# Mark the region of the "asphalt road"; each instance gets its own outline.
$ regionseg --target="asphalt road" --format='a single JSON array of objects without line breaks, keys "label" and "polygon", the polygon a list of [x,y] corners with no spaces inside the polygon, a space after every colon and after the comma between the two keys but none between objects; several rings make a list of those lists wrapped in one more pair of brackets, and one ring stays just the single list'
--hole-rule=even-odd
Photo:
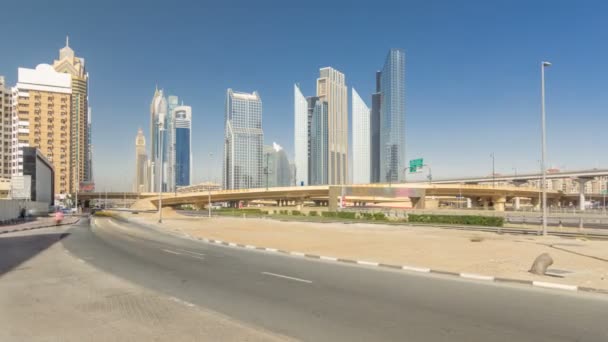
[{"label": "asphalt road", "polygon": [[603,296],[463,280],[435,275],[426,275],[305,259],[262,252],[212,245],[172,236],[147,227],[102,219],[92,229],[85,220],[70,230],[70,234],[61,241],[70,252],[99,268],[136,283],[180,299],[221,313],[246,323],[301,340],[320,341],[608,341],[608,327],[605,323],[608,312],[608,300]]}]

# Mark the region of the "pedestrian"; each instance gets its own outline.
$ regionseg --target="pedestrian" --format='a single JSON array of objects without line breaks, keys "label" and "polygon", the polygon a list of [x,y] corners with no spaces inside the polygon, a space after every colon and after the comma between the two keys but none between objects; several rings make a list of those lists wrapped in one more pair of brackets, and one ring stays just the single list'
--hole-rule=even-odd
[{"label": "pedestrian", "polygon": [[62,211],[61,210],[57,210],[55,214],[55,221],[56,225],[60,225],[63,219],[64,219],[64,215]]}]

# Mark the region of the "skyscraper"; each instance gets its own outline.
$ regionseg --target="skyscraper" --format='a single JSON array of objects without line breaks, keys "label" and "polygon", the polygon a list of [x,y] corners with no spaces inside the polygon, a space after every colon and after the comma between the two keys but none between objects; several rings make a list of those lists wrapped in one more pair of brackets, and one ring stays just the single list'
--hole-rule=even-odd
[{"label": "skyscraper", "polygon": [[225,133],[223,167],[223,189],[239,189],[258,188],[264,186],[262,179],[263,173],[263,155],[262,102],[257,92],[250,93],[235,92],[228,88],[226,97],[225,120]]},{"label": "skyscraper", "polygon": [[352,88],[352,127],[353,133],[352,137],[353,145],[353,184],[365,184],[370,183],[370,173],[371,169],[370,164],[370,145],[371,141],[370,128],[370,110],[366,105],[354,88]]},{"label": "skyscraper", "polygon": [[11,101],[12,93],[10,88],[6,87],[4,77],[0,75],[0,178],[7,179],[11,179],[11,167],[12,163],[11,159],[12,157],[11,148],[12,150],[11,141],[12,138],[11,133],[12,129],[11,125],[12,121],[12,114]]},{"label": "skyscraper", "polygon": [[370,116],[370,134],[371,138],[370,145],[370,174],[372,183],[377,183],[381,181],[380,172],[380,117],[381,95],[380,85],[381,71],[376,71],[376,92],[372,94],[372,106]]},{"label": "skyscraper", "polygon": [[74,184],[69,182],[72,178],[72,156],[71,152],[75,150],[70,143],[79,141],[70,139],[72,116],[70,110],[72,99],[72,74],[58,72],[49,64],[40,64],[34,69],[18,68],[18,81],[13,90],[12,98],[13,114],[13,123],[12,132],[16,132],[12,137],[13,154],[12,158],[13,164],[11,175],[23,175],[23,147],[37,147],[54,167],[54,178],[55,194],[64,195],[73,192],[76,188],[70,189]]},{"label": "skyscraper", "polygon": [[308,98],[310,107],[312,107],[310,135],[310,185],[323,185],[328,184],[328,164],[329,148],[328,144],[329,140],[328,123],[328,103],[320,100],[316,97]]},{"label": "skyscraper", "polygon": [[135,156],[136,164],[136,170],[134,186],[134,192],[148,192],[149,190],[148,170],[147,163],[148,165],[148,160],[146,152],[146,144],[144,135],[141,127],[138,131],[135,143],[136,147],[136,152]]},{"label": "skyscraper", "polygon": [[[159,181],[161,166],[161,144],[161,131],[164,137],[165,124],[167,113],[167,103],[162,90],[156,88],[150,107],[150,137],[151,141],[150,146],[150,153],[149,157],[150,161],[150,170],[149,175],[150,187],[150,191],[156,192],[162,189],[165,190],[165,186],[161,186],[162,181]],[[162,146],[164,154],[164,149],[167,146]]]},{"label": "skyscraper", "polygon": [[344,184],[347,182],[348,168],[348,127],[347,88],[344,74],[330,67],[320,69],[320,76],[317,80],[317,95],[321,101],[327,102],[328,108],[328,182],[331,184]]},{"label": "skyscraper", "polygon": [[281,146],[274,142],[272,146],[264,146],[264,183],[266,187],[285,187],[290,186],[291,178],[291,170],[289,161],[287,155]]},{"label": "skyscraper", "polygon": [[175,125],[174,110],[179,104],[179,97],[170,94],[167,98],[167,106],[166,129],[164,133],[164,150],[163,163],[165,168],[163,172],[163,176],[166,187],[166,191],[170,192],[175,190],[176,175],[176,171],[175,138]]},{"label": "skyscraper", "polygon": [[380,91],[381,95],[380,106],[380,144],[379,148],[380,156],[379,160],[380,166],[380,177],[381,181],[397,182],[404,179],[405,155],[405,53],[399,49],[391,49],[388,54],[380,76]]},{"label": "skyscraper", "polygon": [[80,190],[80,182],[90,182],[88,178],[90,174],[89,165],[89,130],[88,84],[89,76],[86,70],[84,58],[77,57],[69,45],[69,40],[66,36],[66,44],[59,52],[59,59],[53,62],[53,67],[57,72],[70,74],[72,93],[71,97],[70,124],[70,170],[69,188],[71,192]]},{"label": "skyscraper", "polygon": [[191,137],[191,130],[192,110],[190,106],[185,106],[183,105],[173,108],[171,115],[173,122],[172,126],[174,127],[173,138],[174,151],[173,158],[173,167],[175,171],[174,175],[175,177],[173,182],[175,186],[186,186],[191,185],[192,162]]},{"label": "skyscraper", "polygon": [[309,185],[309,140],[310,136],[309,129],[310,125],[308,113],[307,102],[298,85],[294,83],[294,144],[295,156],[294,160],[296,168],[296,184],[301,185],[299,184]]}]

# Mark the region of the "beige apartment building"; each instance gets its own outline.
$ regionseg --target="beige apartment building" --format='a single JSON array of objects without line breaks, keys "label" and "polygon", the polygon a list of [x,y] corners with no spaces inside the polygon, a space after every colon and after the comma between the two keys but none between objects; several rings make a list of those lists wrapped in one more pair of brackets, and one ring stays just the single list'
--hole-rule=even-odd
[{"label": "beige apartment building", "polygon": [[70,130],[71,124],[70,113],[72,100],[71,75],[57,72],[53,67],[47,64],[40,64],[35,69],[19,68],[17,85],[13,88],[12,161],[12,175],[23,175],[23,153],[22,148],[28,146],[38,148],[42,153],[53,165],[55,172],[55,193],[59,195],[71,192],[70,185],[71,174],[70,163]]},{"label": "beige apartment building", "polygon": [[4,77],[0,75],[0,181],[11,179],[12,157],[11,142],[12,138],[11,134],[12,128],[12,90],[6,86]]},{"label": "beige apartment building", "polygon": [[53,67],[57,72],[64,73],[71,75],[71,101],[70,124],[69,128],[70,132],[70,145],[69,149],[70,159],[70,171],[69,188],[71,193],[79,189],[79,184],[84,181],[89,181],[88,177],[89,173],[87,169],[90,165],[88,162],[89,141],[88,137],[89,133],[88,116],[88,74],[85,67],[85,59],[75,56],[74,52],[69,46],[69,39],[66,37],[66,45],[59,52],[59,59],[53,62]]},{"label": "beige apartment building", "polygon": [[344,74],[330,67],[320,68],[320,76],[317,80],[317,95],[321,101],[326,101],[328,105],[328,171],[327,180],[329,184],[346,184],[348,175],[348,107],[347,88]]}]

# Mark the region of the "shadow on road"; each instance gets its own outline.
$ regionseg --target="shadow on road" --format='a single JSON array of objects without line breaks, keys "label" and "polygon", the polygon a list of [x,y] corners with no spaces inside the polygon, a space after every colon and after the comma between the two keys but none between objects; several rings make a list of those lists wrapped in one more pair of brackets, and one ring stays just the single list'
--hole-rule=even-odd
[{"label": "shadow on road", "polygon": [[52,233],[50,234],[39,234],[23,236],[16,236],[0,237],[0,276],[12,270],[24,262],[35,256],[69,235],[69,233]]}]

